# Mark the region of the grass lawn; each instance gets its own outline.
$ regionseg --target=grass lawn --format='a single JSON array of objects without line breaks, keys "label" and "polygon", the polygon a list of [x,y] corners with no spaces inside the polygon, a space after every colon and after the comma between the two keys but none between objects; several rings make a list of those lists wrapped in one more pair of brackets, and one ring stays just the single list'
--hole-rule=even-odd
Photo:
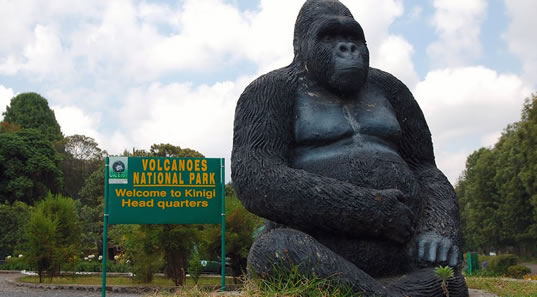
[{"label": "grass lawn", "polygon": [[[137,283],[132,278],[124,276],[107,276],[107,285],[132,286],[174,286],[173,280],[160,276],[155,276],[152,283]],[[99,276],[90,275],[92,276],[61,277],[54,277],[50,283],[47,278],[44,283],[57,284],[66,284],[89,285],[101,285],[102,282],[100,274]],[[198,282],[198,285],[221,285],[221,277],[207,277],[201,276]],[[39,276],[26,276],[19,279],[19,281],[33,283],[39,283]],[[186,285],[189,286],[194,286],[194,283],[191,278],[187,278]],[[234,283],[232,277],[226,277],[226,283],[230,284]]]},{"label": "grass lawn", "polygon": [[537,282],[520,280],[511,280],[494,277],[466,277],[466,281],[469,288],[478,289],[484,290],[502,297],[537,297]]}]

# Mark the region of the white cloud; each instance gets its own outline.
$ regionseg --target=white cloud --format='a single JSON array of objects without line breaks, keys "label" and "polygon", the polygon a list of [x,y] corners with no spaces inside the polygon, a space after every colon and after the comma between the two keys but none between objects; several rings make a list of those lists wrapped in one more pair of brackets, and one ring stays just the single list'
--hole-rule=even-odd
[{"label": "white cloud", "polygon": [[[429,72],[424,81],[419,82],[414,90],[414,94],[423,111],[431,131],[440,166],[445,172],[449,179],[454,182],[464,168],[464,161],[457,163],[453,160],[460,158],[461,154],[468,154],[482,146],[489,146],[495,143],[501,132],[507,125],[520,119],[520,111],[525,98],[531,94],[531,90],[518,76],[511,74],[498,74],[493,70],[480,66],[473,67],[451,68]],[[441,165],[449,166],[443,169]]]},{"label": "white cloud", "polygon": [[433,65],[437,67],[454,66],[461,66],[466,64],[479,56],[481,52],[481,46],[479,41],[480,25],[484,18],[487,8],[487,2],[483,0],[455,1],[446,0],[434,0],[435,13],[433,17],[432,22],[440,39],[432,43],[427,49],[429,57]]},{"label": "white cloud", "polygon": [[[124,100],[124,105],[116,111],[119,116],[116,121],[118,129],[104,142],[107,148],[111,148],[111,152],[117,153],[133,147],[140,149],[148,149],[152,144],[161,143],[169,143],[183,147],[197,150],[208,157],[225,157],[228,161],[231,155],[233,119],[236,102],[243,89],[252,78],[241,78],[234,82],[229,81],[195,87],[190,84],[184,84],[174,83],[166,85],[155,83],[146,88],[139,88],[131,90]],[[229,163],[226,169],[229,178]]]},{"label": "white cloud", "polygon": [[[119,153],[127,148],[149,148],[150,144],[165,142],[196,149],[208,156],[229,156],[231,150],[233,118],[235,103],[243,89],[255,76],[289,64],[293,57],[292,41],[295,21],[303,0],[261,0],[255,11],[240,11],[233,1],[215,0],[186,0],[175,7],[163,2],[125,0],[111,1],[75,0],[69,6],[60,0],[38,1],[30,5],[25,1],[0,1],[0,7],[8,8],[0,13],[0,39],[9,41],[0,45],[0,73],[25,78],[38,78],[51,105],[55,107],[57,117],[65,134],[83,134],[96,138],[102,147],[113,153]],[[364,28],[371,54],[371,65],[393,73],[411,87],[418,81],[411,59],[414,49],[403,37],[390,34],[389,27],[405,11],[401,0],[355,1],[344,1]],[[194,72],[213,72],[249,62],[255,66],[255,73],[244,73],[250,77],[226,77],[207,86],[186,82],[169,83],[174,74],[187,75]],[[1,16],[20,14],[6,22]],[[8,30],[1,29],[16,27],[17,37]],[[159,82],[165,76],[166,82]]]},{"label": "white cloud", "polygon": [[411,57],[414,52],[412,45],[408,43],[405,39],[399,36],[390,35],[383,41],[377,51],[376,57],[375,61],[372,61],[372,64],[381,69],[390,72],[407,85],[411,90],[419,80],[418,75],[415,70]]},{"label": "white cloud", "polygon": [[69,136],[77,134],[88,136],[94,138],[100,145],[104,139],[97,129],[99,126],[100,114],[87,114],[81,109],[75,106],[53,106],[51,107],[54,111],[56,119],[60,125],[62,132],[65,136]]},{"label": "white cloud", "polygon": [[534,14],[537,10],[537,1],[513,0],[505,1],[507,13],[511,18],[511,22],[506,33],[503,36],[507,43],[509,50],[518,57],[520,58],[522,66],[524,70],[524,78],[535,87],[537,86],[537,45],[534,28],[537,28],[537,19]]},{"label": "white cloud", "polygon": [[0,85],[0,119],[4,119],[2,113],[6,111],[6,106],[10,105],[10,101],[15,95],[12,89],[8,88],[4,87],[6,86]]}]

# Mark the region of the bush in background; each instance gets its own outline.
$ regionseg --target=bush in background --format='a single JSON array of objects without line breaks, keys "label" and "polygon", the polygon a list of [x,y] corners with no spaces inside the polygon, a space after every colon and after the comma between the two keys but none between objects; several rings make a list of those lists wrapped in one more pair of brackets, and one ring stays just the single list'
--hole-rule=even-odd
[{"label": "bush in background", "polygon": [[503,255],[498,255],[490,259],[488,263],[488,270],[489,270],[499,275],[504,275],[508,273],[508,269],[509,267],[517,265],[519,263],[519,259],[516,255],[510,254],[501,254]]},{"label": "bush in background", "polygon": [[525,275],[532,273],[531,272],[530,268],[527,267],[522,265],[516,265],[508,267],[506,276],[518,279],[522,279],[524,276]]}]

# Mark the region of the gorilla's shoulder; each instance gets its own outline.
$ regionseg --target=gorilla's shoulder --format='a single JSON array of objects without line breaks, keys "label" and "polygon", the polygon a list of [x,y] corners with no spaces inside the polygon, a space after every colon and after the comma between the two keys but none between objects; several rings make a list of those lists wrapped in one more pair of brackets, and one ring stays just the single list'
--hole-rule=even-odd
[{"label": "gorilla's shoulder", "polygon": [[369,70],[368,77],[369,83],[378,87],[384,90],[392,92],[396,92],[406,87],[403,82],[402,82],[393,75],[385,71],[375,68],[370,67]]},{"label": "gorilla's shoulder", "polygon": [[277,69],[260,76],[249,84],[245,89],[239,101],[243,97],[248,98],[253,96],[256,97],[264,97],[264,99],[275,99],[290,96],[296,91],[297,81],[297,77],[296,72],[293,67],[289,66]]}]

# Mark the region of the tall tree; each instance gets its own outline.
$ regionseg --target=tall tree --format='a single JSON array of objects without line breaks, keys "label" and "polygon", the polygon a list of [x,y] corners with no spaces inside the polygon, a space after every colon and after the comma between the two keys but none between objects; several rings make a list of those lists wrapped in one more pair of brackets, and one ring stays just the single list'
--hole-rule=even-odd
[{"label": "tall tree", "polygon": [[7,202],[12,203],[17,200],[30,204],[45,197],[48,191],[56,193],[62,189],[63,177],[62,172],[58,169],[59,161],[59,157],[51,143],[39,130],[33,129],[22,129],[14,132],[4,133],[0,133],[0,202]]},{"label": "tall tree", "polygon": [[39,130],[46,136],[48,140],[53,142],[61,140],[63,137],[60,127],[57,121],[53,110],[50,108],[46,99],[36,93],[23,93],[12,98],[9,106],[7,106],[6,111],[3,113],[5,122],[19,125],[23,128],[34,128]]},{"label": "tall tree", "polygon": [[460,200],[462,225],[467,249],[486,249],[493,246],[499,249],[510,249],[514,247],[519,247],[513,251],[521,255],[525,251],[527,256],[532,250],[535,254],[535,243],[537,239],[537,96],[533,95],[531,99],[527,99],[523,107],[521,119],[519,122],[509,125],[493,148],[482,148],[472,154],[468,158],[464,175],[458,183],[456,189]]},{"label": "tall tree", "polygon": [[106,155],[106,151],[101,150],[96,142],[93,138],[82,135],[73,135],[71,136],[65,137],[57,147],[61,151],[63,158],[60,167],[64,174],[64,193],[68,196],[78,199],[80,198],[79,193],[83,186],[86,180],[90,175],[104,164],[104,156]]}]

